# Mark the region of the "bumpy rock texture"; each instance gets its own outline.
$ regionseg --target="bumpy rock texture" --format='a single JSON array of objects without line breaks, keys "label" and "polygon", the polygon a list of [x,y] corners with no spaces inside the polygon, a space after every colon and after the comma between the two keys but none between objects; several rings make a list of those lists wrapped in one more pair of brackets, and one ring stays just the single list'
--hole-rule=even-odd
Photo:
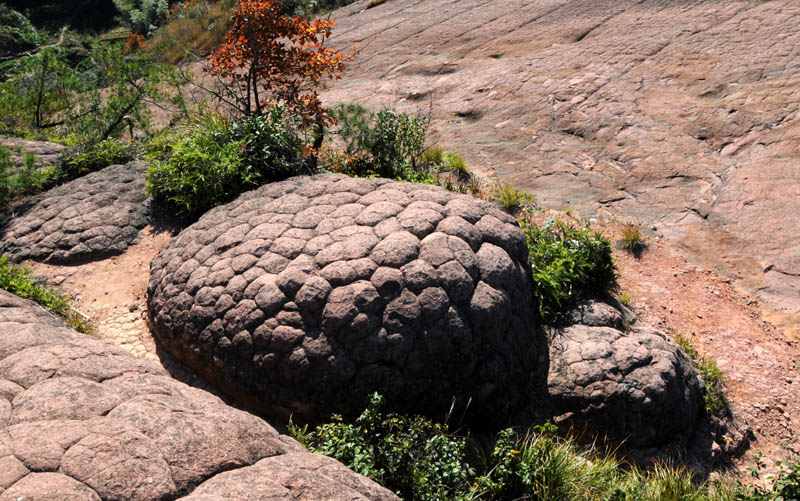
[{"label": "bumpy rock texture", "polygon": [[11,155],[12,164],[18,167],[23,166],[27,155],[35,156],[34,165],[38,167],[45,166],[53,166],[58,164],[63,156],[71,151],[69,147],[56,143],[37,141],[32,141],[18,138],[0,137],[0,147],[8,149]]},{"label": "bumpy rock texture", "polygon": [[3,231],[0,251],[15,260],[31,259],[56,263],[103,256],[122,252],[139,238],[139,231],[150,221],[150,203],[144,192],[146,164],[141,162],[132,162],[125,165],[115,165],[83,177],[46,192],[40,200],[22,215],[13,219]]},{"label": "bumpy rock texture", "polygon": [[335,174],[293,178],[263,187],[211,211],[178,236],[153,263],[148,293],[152,328],[172,353],[227,388],[269,411],[313,420],[334,412],[352,415],[362,410],[371,392],[380,391],[391,404],[406,411],[443,415],[456,397],[456,410],[472,399],[467,417],[485,425],[502,422],[544,387],[546,352],[534,332],[525,239],[513,219],[489,203],[434,187],[376,179],[358,179]]},{"label": "bumpy rock texture", "polygon": [[425,109],[433,103],[432,126],[439,135],[439,143],[463,154],[474,169],[495,171],[500,178],[535,193],[539,202],[558,208],[569,205],[586,217],[600,210],[656,226],[674,243],[682,244],[694,258],[737,279],[764,298],[789,311],[800,313],[800,188],[800,71],[796,49],[800,43],[800,3],[795,0],[461,0],[391,0],[368,9],[369,0],[362,0],[333,14],[338,24],[330,43],[335,47],[367,46],[339,81],[323,94],[326,103],[361,102],[375,107],[394,102],[406,109]]},{"label": "bumpy rock texture", "polygon": [[688,357],[662,333],[646,325],[636,325],[623,332],[622,316],[616,308],[602,302],[586,301],[575,307],[566,317],[567,325],[556,329],[551,334],[548,390],[553,401],[561,412],[573,413],[570,423],[626,440],[628,444],[636,447],[656,445],[691,431],[699,418],[702,399],[702,387],[696,370]]},{"label": "bumpy rock texture", "polygon": [[195,499],[255,499],[251,493],[264,493],[263,499],[393,500],[398,498],[373,482],[354,473],[336,461],[306,452],[297,442],[280,434],[263,420],[225,405],[216,397],[172,379],[156,363],[135,358],[120,348],[77,333],[35,304],[0,290],[0,500],[33,499],[114,499],[137,500],[174,499],[183,494],[219,494],[215,497],[191,496]]}]

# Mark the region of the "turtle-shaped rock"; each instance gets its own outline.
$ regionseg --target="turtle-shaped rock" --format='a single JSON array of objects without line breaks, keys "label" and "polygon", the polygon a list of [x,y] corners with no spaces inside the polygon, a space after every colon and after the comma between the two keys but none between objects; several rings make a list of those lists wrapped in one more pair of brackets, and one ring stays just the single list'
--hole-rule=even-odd
[{"label": "turtle-shaped rock", "polygon": [[393,408],[442,417],[452,407],[475,425],[499,425],[543,394],[547,356],[543,338],[535,330],[526,242],[514,219],[487,202],[432,186],[329,174],[289,179],[260,188],[209,212],[175,238],[154,262],[148,291],[150,322],[155,333],[172,353],[228,390],[264,410],[315,421],[334,413],[357,415],[373,392],[381,392]]}]

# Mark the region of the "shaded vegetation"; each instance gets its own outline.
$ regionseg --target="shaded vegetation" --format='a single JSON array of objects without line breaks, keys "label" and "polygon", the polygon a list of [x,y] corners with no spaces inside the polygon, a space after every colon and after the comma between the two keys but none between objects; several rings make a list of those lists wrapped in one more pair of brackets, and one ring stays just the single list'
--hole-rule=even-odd
[{"label": "shaded vegetation", "polygon": [[728,412],[728,404],[724,394],[724,386],[725,378],[723,373],[714,360],[700,355],[689,338],[680,334],[673,339],[690,358],[702,376],[704,383],[704,392],[703,399],[705,412],[709,415],[719,415]]},{"label": "shaded vegetation", "polygon": [[[493,436],[472,438],[467,434],[450,431],[446,425],[422,417],[383,412],[384,400],[376,394],[362,414],[351,424],[339,417],[312,430],[290,426],[290,432],[309,450],[335,458],[354,470],[369,477],[398,494],[405,500],[482,500],[505,501],[518,500],[699,501],[787,501],[796,499],[800,488],[800,463],[789,461],[778,463],[780,470],[773,484],[766,487],[749,487],[729,478],[709,483],[695,481],[692,474],[686,470],[658,465],[646,471],[624,463],[611,455],[580,447],[571,440],[557,437],[555,425],[536,426],[528,430],[503,429]],[[752,472],[757,478],[763,464]]]}]

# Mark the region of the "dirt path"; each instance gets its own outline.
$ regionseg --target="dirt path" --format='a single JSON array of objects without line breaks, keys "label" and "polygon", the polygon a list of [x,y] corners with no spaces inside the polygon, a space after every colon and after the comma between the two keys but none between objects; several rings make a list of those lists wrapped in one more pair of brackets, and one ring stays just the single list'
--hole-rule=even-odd
[{"label": "dirt path", "polygon": [[167,352],[159,348],[146,323],[146,290],[150,274],[149,263],[173,237],[168,231],[155,231],[151,225],[142,230],[142,240],[131,247],[123,254],[105,259],[78,264],[61,266],[32,262],[25,263],[35,274],[47,277],[50,284],[71,295],[80,311],[89,317],[96,328],[98,337],[112,342],[136,356],[151,359],[161,364],[175,378],[193,386],[199,387],[221,396],[218,390],[184,367]]}]

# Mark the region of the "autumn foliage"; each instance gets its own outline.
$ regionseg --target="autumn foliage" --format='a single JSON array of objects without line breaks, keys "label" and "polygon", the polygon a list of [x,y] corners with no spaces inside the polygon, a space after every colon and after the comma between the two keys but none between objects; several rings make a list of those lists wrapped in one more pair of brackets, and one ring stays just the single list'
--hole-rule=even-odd
[{"label": "autumn foliage", "polygon": [[325,79],[339,79],[346,63],[356,54],[356,48],[348,55],[324,46],[336,23],[332,20],[308,20],[300,17],[290,18],[281,15],[281,3],[277,0],[256,1],[243,0],[238,3],[233,16],[233,25],[226,37],[226,43],[209,56],[206,71],[218,77],[225,84],[217,96],[245,116],[263,116],[273,104],[282,104],[292,113],[297,114],[304,126],[313,125],[320,129],[332,120],[320,101],[317,90],[325,87]]}]

